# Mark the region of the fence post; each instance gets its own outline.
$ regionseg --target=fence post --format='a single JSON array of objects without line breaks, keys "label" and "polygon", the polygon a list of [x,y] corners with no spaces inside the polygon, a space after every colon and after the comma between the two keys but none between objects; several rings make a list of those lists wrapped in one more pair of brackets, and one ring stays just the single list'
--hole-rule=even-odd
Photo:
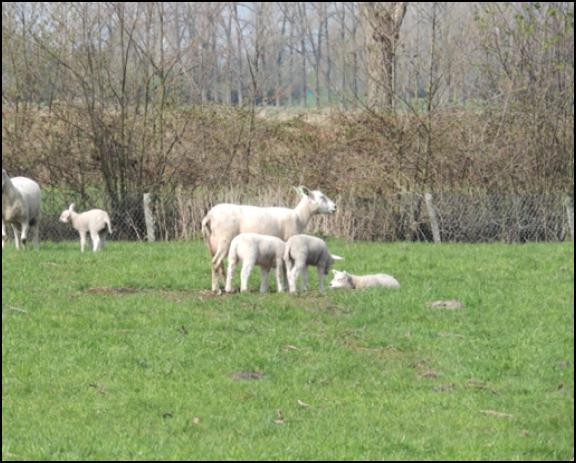
[{"label": "fence post", "polygon": [[566,196],[564,200],[564,204],[567,216],[570,233],[572,241],[574,241],[574,209],[572,200],[570,196]]},{"label": "fence post", "polygon": [[144,210],[145,222],[147,234],[147,241],[151,242],[155,241],[155,223],[152,211],[152,198],[150,193],[143,193],[143,206]]},{"label": "fence post", "polygon": [[432,194],[427,191],[424,196],[426,206],[432,230],[433,237],[434,243],[440,243],[441,241],[439,223],[438,225],[437,215],[434,207],[432,201]]}]

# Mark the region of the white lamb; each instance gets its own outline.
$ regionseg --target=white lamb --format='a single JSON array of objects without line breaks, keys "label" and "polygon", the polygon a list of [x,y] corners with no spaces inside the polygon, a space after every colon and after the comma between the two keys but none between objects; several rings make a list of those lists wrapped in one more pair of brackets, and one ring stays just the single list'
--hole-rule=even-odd
[{"label": "white lamb", "polygon": [[71,223],[74,229],[78,231],[80,235],[81,252],[84,252],[87,233],[90,233],[93,247],[93,252],[103,249],[106,241],[106,234],[112,234],[110,217],[106,211],[99,209],[94,209],[81,213],[74,212],[75,205],[73,202],[67,210],[63,211],[59,220],[64,223]]},{"label": "white lamb", "polygon": [[259,207],[231,204],[220,204],[213,207],[202,220],[202,233],[212,256],[212,291],[219,292],[219,274],[224,275],[223,262],[228,253],[230,244],[234,237],[242,233],[249,232],[275,236],[285,241],[290,237],[302,232],[312,217],[318,214],[333,214],[336,210],[335,204],[320,191],[311,191],[304,187],[299,187],[295,190],[300,194],[301,200],[294,209],[278,207]]},{"label": "white lamb", "polygon": [[270,269],[274,267],[276,272],[277,292],[284,292],[284,287],[283,283],[286,277],[284,263],[284,256],[285,242],[277,237],[252,233],[241,233],[232,240],[228,256],[228,268],[226,282],[225,291],[229,293],[233,291],[232,286],[232,279],[234,271],[238,261],[242,261],[241,280],[241,292],[248,291],[248,282],[251,271],[256,264],[261,267],[261,273],[260,292],[265,293],[268,289],[268,277]]},{"label": "white lamb", "polygon": [[14,233],[16,249],[20,249],[21,245],[25,245],[28,239],[29,232],[32,232],[35,249],[39,249],[39,226],[41,211],[41,191],[37,182],[25,177],[16,177],[10,178],[4,169],[2,171],[2,246],[3,248],[7,237],[6,230],[6,224],[10,224]]},{"label": "white lamb", "polygon": [[330,288],[342,288],[359,289],[371,287],[400,288],[400,284],[393,276],[381,273],[381,274],[366,275],[362,276],[354,275],[344,271],[333,270],[334,277],[330,284]]},{"label": "white lamb", "polygon": [[287,240],[285,249],[284,258],[288,275],[289,289],[291,293],[296,292],[296,283],[299,276],[302,275],[302,289],[306,291],[308,284],[308,277],[307,266],[310,265],[316,266],[317,270],[320,290],[324,291],[324,278],[328,273],[334,261],[339,260],[343,260],[343,258],[330,253],[325,242],[321,239],[313,236],[300,234],[291,237]]}]

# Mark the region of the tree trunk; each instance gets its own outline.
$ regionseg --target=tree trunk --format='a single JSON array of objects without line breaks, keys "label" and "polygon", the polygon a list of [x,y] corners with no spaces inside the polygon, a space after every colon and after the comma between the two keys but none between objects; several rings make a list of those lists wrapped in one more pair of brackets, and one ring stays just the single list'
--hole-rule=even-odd
[{"label": "tree trunk", "polygon": [[407,8],[407,2],[361,2],[361,19],[363,23],[365,41],[368,84],[367,104],[369,108],[379,110],[394,108],[395,83],[395,69],[396,51],[399,33]]}]

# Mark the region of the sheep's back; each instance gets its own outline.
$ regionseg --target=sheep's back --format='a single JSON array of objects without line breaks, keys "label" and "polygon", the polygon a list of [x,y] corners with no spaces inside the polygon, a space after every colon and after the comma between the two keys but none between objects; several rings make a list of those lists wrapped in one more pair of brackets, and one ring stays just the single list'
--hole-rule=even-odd
[{"label": "sheep's back", "polygon": [[14,177],[10,179],[13,185],[22,195],[28,206],[29,217],[33,218],[38,217],[40,213],[41,203],[41,191],[38,183],[26,177]]}]

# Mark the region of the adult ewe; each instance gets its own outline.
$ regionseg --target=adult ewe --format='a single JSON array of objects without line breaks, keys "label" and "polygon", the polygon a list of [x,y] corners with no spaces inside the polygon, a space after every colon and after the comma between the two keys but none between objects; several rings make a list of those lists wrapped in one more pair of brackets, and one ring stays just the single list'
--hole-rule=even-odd
[{"label": "adult ewe", "polygon": [[39,185],[34,181],[25,177],[9,177],[4,168],[2,171],[2,220],[3,224],[2,237],[2,246],[4,247],[6,237],[5,224],[10,224],[13,230],[14,234],[16,249],[20,249],[21,245],[25,245],[28,239],[29,233],[32,232],[35,249],[39,249],[39,225],[41,210],[41,191]]},{"label": "adult ewe", "polygon": [[219,292],[219,273],[224,277],[223,262],[228,253],[232,239],[241,233],[257,233],[265,235],[275,236],[285,241],[293,235],[301,233],[315,214],[333,214],[336,210],[336,205],[320,191],[312,191],[303,186],[296,189],[302,199],[294,209],[278,207],[260,207],[231,204],[220,204],[213,207],[202,220],[202,233],[212,256],[212,288],[213,292]]}]

